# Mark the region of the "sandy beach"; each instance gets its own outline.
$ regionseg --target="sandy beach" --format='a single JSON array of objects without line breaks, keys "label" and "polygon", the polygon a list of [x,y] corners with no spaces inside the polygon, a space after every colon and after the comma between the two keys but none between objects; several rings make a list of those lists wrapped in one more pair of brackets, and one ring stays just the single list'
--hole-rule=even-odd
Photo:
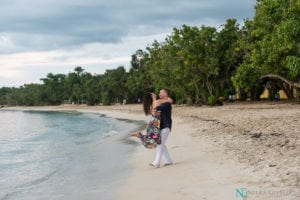
[{"label": "sandy beach", "polygon": [[[171,166],[153,168],[147,164],[154,160],[155,150],[145,149],[142,145],[138,146],[134,154],[129,162],[134,169],[128,180],[118,191],[118,197],[125,200],[132,199],[181,199],[243,199],[278,199],[285,200],[300,199],[300,105],[292,103],[279,103],[266,102],[262,103],[227,104],[220,107],[209,107],[205,106],[199,107],[173,106],[173,118],[174,126],[167,142],[167,146],[174,162]],[[149,119],[143,115],[141,105],[93,106],[95,107],[65,105],[56,107],[35,107],[29,109],[46,110],[73,110],[105,114],[110,117],[133,120],[145,121]],[[27,109],[19,107],[15,109]]]}]

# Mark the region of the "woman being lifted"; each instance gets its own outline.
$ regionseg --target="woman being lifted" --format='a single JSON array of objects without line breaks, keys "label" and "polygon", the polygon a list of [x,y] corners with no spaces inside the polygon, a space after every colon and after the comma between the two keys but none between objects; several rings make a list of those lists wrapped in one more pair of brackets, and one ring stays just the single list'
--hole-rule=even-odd
[{"label": "woman being lifted", "polygon": [[156,96],[154,93],[146,93],[143,100],[143,108],[146,116],[147,115],[151,115],[151,117],[149,121],[146,129],[146,133],[145,135],[140,132],[136,132],[131,134],[131,136],[134,136],[139,138],[145,147],[150,149],[154,148],[161,143],[160,130],[160,112],[156,110],[156,107],[166,102],[173,103],[173,101],[170,97],[166,100],[158,99],[157,101]]}]

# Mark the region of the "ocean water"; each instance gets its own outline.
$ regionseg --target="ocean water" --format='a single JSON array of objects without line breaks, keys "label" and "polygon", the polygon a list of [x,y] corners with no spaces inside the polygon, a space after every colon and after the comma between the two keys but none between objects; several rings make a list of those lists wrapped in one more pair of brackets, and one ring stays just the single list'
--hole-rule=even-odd
[{"label": "ocean water", "polygon": [[127,138],[128,133],[139,128],[139,124],[104,117],[97,114],[71,112],[21,111],[1,111],[0,112],[0,200],[30,199],[99,199],[107,200],[116,198],[116,193],[115,188],[124,182],[131,169],[128,160],[135,147]]}]

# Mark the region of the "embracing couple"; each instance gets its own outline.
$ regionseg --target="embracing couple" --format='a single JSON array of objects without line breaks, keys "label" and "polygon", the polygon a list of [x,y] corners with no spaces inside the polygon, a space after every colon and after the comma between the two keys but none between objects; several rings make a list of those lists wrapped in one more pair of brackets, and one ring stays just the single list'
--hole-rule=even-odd
[{"label": "embracing couple", "polygon": [[160,99],[156,99],[156,95],[153,93],[147,93],[143,100],[143,105],[144,111],[146,115],[151,115],[150,121],[148,123],[146,131],[146,134],[142,134],[141,132],[137,132],[130,135],[139,138],[145,147],[151,149],[156,147],[157,149],[156,155],[155,159],[150,165],[157,168],[160,166],[161,160],[163,157],[165,162],[164,166],[173,164],[165,144],[168,137],[170,133],[172,125],[172,120],[171,116],[172,112],[172,105],[173,101],[168,95],[168,91],[165,89],[161,89],[159,95]]}]

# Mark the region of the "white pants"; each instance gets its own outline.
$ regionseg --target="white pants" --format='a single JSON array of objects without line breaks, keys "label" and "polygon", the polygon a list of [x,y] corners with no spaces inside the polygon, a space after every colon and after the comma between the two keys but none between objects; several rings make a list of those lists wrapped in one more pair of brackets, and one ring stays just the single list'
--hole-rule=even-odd
[{"label": "white pants", "polygon": [[168,128],[164,128],[163,130],[162,128],[160,135],[161,133],[161,144],[159,145],[157,145],[157,149],[155,161],[152,164],[159,166],[162,158],[163,156],[165,163],[170,164],[172,163],[172,161],[168,152],[167,148],[165,144],[170,132],[170,129]]}]

